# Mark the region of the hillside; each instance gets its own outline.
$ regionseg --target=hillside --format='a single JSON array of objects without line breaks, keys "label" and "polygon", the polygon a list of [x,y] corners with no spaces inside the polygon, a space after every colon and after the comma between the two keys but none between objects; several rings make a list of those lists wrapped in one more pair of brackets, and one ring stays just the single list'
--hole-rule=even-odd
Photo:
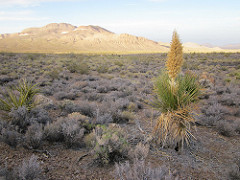
[{"label": "hillside", "polygon": [[81,52],[146,52],[163,52],[169,49],[160,45],[156,42],[146,39],[142,37],[138,37],[127,34],[122,34],[118,35],[98,26],[80,26],[78,27],[63,23],[59,24],[53,23],[40,28],[32,28],[26,29],[19,33],[11,34],[5,34],[1,35],[0,44],[0,51],[15,52],[39,52],[58,53]]},{"label": "hillside", "polygon": [[[169,48],[169,43],[156,42],[143,37],[139,37],[127,34],[116,34],[98,26],[81,26],[77,27],[69,24],[64,23],[56,24],[58,23],[53,23],[39,28],[30,28],[26,29],[19,33],[9,34],[0,34],[0,51],[5,52],[19,52],[23,53],[27,52],[46,53],[114,53],[144,53],[163,52],[167,52]],[[217,48],[211,48],[191,43],[187,43],[184,48],[184,52],[201,52],[224,51],[223,49]]]}]

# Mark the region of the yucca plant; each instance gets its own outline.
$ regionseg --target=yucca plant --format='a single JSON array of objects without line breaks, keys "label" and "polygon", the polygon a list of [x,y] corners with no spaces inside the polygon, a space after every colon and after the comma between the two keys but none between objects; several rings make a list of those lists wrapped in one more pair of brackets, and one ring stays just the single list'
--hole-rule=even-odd
[{"label": "yucca plant", "polygon": [[40,90],[36,88],[37,84],[34,85],[26,80],[27,79],[22,79],[24,80],[20,80],[19,84],[16,88],[15,86],[15,90],[17,90],[19,94],[17,95],[15,95],[11,90],[8,92],[8,96],[7,94],[4,99],[0,98],[0,110],[2,110],[6,112],[10,112],[13,109],[17,109],[20,107],[25,106],[28,110],[29,112],[33,107],[33,98],[39,91]]},{"label": "yucca plant", "polygon": [[155,79],[154,90],[156,97],[155,101],[153,103],[156,108],[160,109],[162,113],[166,113],[170,111],[175,111],[179,109],[180,108],[185,108],[185,107],[190,105],[192,102],[196,102],[200,93],[200,87],[198,83],[197,82],[197,77],[193,74],[190,72],[188,72],[184,75],[178,76],[175,80],[174,82],[176,87],[174,91],[173,91],[171,82],[170,78],[167,73],[164,70],[160,75],[160,76]]},{"label": "yucca plant", "polygon": [[194,117],[192,111],[194,104],[198,99],[200,92],[200,87],[197,81],[197,77],[193,73],[189,72],[185,73],[185,75],[179,75],[183,63],[182,52],[182,46],[178,37],[176,31],[174,31],[170,51],[168,55],[168,59],[166,63],[166,67],[167,71],[163,71],[160,76],[156,78],[154,86],[154,91],[156,98],[153,103],[154,107],[158,108],[162,113],[158,119],[157,123],[154,129],[154,131],[158,138],[159,143],[163,146],[168,145],[181,146],[183,149],[184,143],[189,144],[190,140],[194,137],[191,132],[191,125],[194,121]]}]

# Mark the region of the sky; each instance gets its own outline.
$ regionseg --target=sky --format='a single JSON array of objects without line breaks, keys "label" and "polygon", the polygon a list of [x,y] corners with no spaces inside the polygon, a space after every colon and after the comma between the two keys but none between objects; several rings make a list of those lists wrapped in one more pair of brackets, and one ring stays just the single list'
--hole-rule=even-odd
[{"label": "sky", "polygon": [[170,42],[172,37],[172,33],[175,29],[180,36],[181,42],[194,42],[200,44],[209,43],[215,45],[240,44],[240,0],[0,0],[0,34],[20,32],[24,29],[31,27],[41,27],[51,23],[68,23],[75,26],[88,25],[96,25],[104,28],[118,34],[122,33],[126,33],[138,36],[142,36],[155,41]]}]

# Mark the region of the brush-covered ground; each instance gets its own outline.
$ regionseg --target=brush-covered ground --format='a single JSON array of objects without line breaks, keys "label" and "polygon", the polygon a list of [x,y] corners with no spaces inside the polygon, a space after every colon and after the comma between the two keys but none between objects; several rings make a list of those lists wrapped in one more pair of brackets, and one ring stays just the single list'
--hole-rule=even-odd
[{"label": "brush-covered ground", "polygon": [[[120,179],[125,175],[120,173],[125,171],[126,179],[136,179],[136,175],[144,172],[148,179],[187,179],[240,179],[240,53],[234,53],[184,54],[183,72],[189,70],[194,72],[198,77],[199,82],[202,86],[202,93],[196,114],[196,126],[191,130],[196,139],[191,142],[190,146],[183,149],[163,148],[155,142],[152,132],[157,119],[161,113],[150,105],[154,97],[153,88],[154,80],[164,67],[168,54],[128,55],[79,55],[71,54],[65,55],[21,54],[0,53],[0,98],[5,99],[9,91],[15,87],[19,85],[19,80],[25,78],[35,84],[40,91],[34,98],[35,107],[29,111],[23,106],[16,109],[12,109],[7,116],[1,110],[0,123],[0,179],[48,179],[52,180],[89,179]],[[135,176],[126,172],[135,172]],[[127,160],[130,164],[124,164]],[[118,161],[121,165],[116,165]]]}]

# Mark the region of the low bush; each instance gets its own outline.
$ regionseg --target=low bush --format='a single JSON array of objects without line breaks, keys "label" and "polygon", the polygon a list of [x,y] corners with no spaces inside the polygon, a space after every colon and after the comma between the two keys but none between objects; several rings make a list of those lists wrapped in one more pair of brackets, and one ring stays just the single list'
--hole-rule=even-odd
[{"label": "low bush", "polygon": [[44,128],[44,139],[49,140],[47,141],[54,142],[63,141],[64,139],[64,137],[62,133],[62,124],[64,120],[65,119],[61,118],[57,120],[52,123],[47,123],[47,124]]},{"label": "low bush", "polygon": [[29,126],[27,131],[26,132],[25,137],[25,141],[26,145],[30,148],[36,149],[40,147],[42,143],[43,139],[43,134],[42,125],[41,125],[38,123],[34,123],[30,126]]},{"label": "low bush", "polygon": [[78,112],[79,110],[79,106],[73,103],[75,102],[68,100],[63,100],[65,101],[60,102],[59,106],[61,110],[67,112],[69,115],[69,113]]},{"label": "low bush", "polygon": [[48,112],[44,109],[40,108],[35,108],[31,110],[29,115],[29,119],[31,120],[28,120],[32,123],[37,122],[44,125],[47,124],[47,123],[52,121],[51,117],[50,117]]},{"label": "low bush", "polygon": [[1,137],[2,141],[9,145],[10,146],[16,148],[18,144],[22,141],[22,134],[18,133],[17,131],[13,130],[6,129],[4,128],[1,133],[2,134]]},{"label": "low bush", "polygon": [[102,64],[98,66],[96,70],[97,70],[98,73],[107,73],[108,71],[108,65],[106,64]]},{"label": "low bush", "polygon": [[232,180],[240,180],[240,160],[238,159],[237,161],[232,168],[232,169],[229,173],[229,178]]},{"label": "low bush", "polygon": [[202,122],[200,122],[204,125],[214,126],[221,120],[223,120],[223,116],[225,111],[224,107],[222,105],[215,101],[213,101],[210,106],[208,106],[201,110],[203,114],[201,117],[200,116]]},{"label": "low bush", "polygon": [[115,174],[116,178],[114,179],[129,180],[141,180],[145,179],[154,180],[169,180],[178,179],[178,178],[173,176],[170,172],[168,168],[164,166],[162,167],[153,168],[152,169],[151,164],[146,165],[145,161],[140,161],[135,159],[133,163],[134,164],[130,164],[128,160],[127,162],[120,164],[115,164]]},{"label": "low bush", "polygon": [[67,64],[66,65],[67,69],[72,73],[88,74],[89,73],[89,69],[88,65],[84,62],[80,62],[82,61],[78,62],[70,62]]},{"label": "low bush", "polygon": [[59,76],[60,70],[59,70],[55,68],[55,69],[52,70],[46,73],[46,77],[47,75],[50,79],[51,77],[51,80],[57,79],[61,78]]},{"label": "low bush", "polygon": [[101,164],[105,164],[114,162],[118,162],[128,157],[129,147],[129,146],[127,142],[125,133],[124,133],[120,127],[116,125],[112,125],[108,126],[98,125],[93,132],[93,153],[96,157],[97,161]]},{"label": "low bush", "polygon": [[10,170],[6,167],[4,167],[0,166],[0,179],[5,180],[14,180],[18,178],[17,174],[18,173],[13,170],[12,171]]},{"label": "low bush", "polygon": [[217,121],[216,127],[217,131],[222,135],[229,137],[233,136],[235,134],[235,130],[232,123],[231,125],[229,122],[225,121],[219,121],[218,123]]},{"label": "low bush", "polygon": [[141,161],[146,160],[147,157],[149,153],[150,148],[149,144],[145,145],[140,142],[141,143],[138,143],[134,149],[129,153],[132,159],[138,160]]},{"label": "low bush", "polygon": [[79,146],[81,145],[83,141],[82,140],[84,135],[85,129],[81,123],[83,123],[79,120],[75,118],[59,118],[58,120],[50,124],[47,124],[44,129],[44,133],[45,139],[46,139],[51,142],[61,141],[65,143],[68,148],[75,146]]},{"label": "low bush", "polygon": [[38,157],[34,155],[33,154],[29,160],[24,160],[21,166],[19,167],[18,171],[19,179],[24,180],[33,180],[37,179],[39,180],[44,179],[42,173],[42,168],[40,166],[39,162],[37,161]]},{"label": "low bush", "polygon": [[25,106],[21,106],[16,109],[13,108],[8,114],[8,116],[11,120],[11,124],[13,124],[13,125],[18,127],[20,133],[21,132],[25,132],[27,128],[30,124],[29,113],[26,107]]},{"label": "low bush", "polygon": [[58,92],[54,94],[54,96],[57,100],[61,100],[65,99],[74,100],[77,98],[77,94],[76,94],[72,92],[66,92],[60,91],[62,92]]},{"label": "low bush", "polygon": [[96,115],[96,124],[108,124],[113,122],[113,119],[111,114],[109,113],[105,113],[99,112],[99,109],[97,109],[96,113],[95,117]]},{"label": "low bush", "polygon": [[82,102],[78,103],[78,107],[77,111],[86,116],[90,117],[94,117],[95,112],[97,108],[97,107],[95,103],[91,103],[87,101],[80,101]]},{"label": "low bush", "polygon": [[85,129],[80,126],[79,122],[75,119],[68,119],[64,121],[62,125],[62,132],[64,139],[64,141],[67,147],[77,146],[81,145],[83,138],[85,130]]}]

